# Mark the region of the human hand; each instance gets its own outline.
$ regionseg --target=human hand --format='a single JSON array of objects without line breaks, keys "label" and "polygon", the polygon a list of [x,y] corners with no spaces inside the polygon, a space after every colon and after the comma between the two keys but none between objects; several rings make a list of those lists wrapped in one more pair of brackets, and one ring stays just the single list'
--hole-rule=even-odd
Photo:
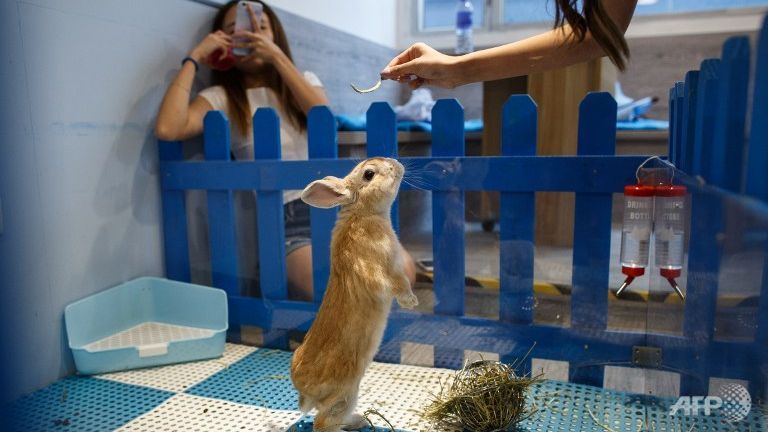
[{"label": "human hand", "polygon": [[252,31],[243,30],[237,31],[232,35],[235,40],[234,46],[238,48],[246,48],[252,50],[244,59],[257,58],[269,63],[273,63],[278,55],[282,54],[282,50],[274,43],[272,33],[268,32],[266,26],[262,26],[259,18],[250,5],[246,5],[251,24]]},{"label": "human hand", "polygon": [[[464,79],[457,70],[457,57],[449,56],[441,53],[423,43],[416,43],[403,52],[392,60],[381,73],[381,78],[396,80],[400,82],[408,82],[409,86],[414,89],[426,84],[447,88],[454,88],[464,83]],[[412,76],[417,77],[412,80]]]},{"label": "human hand", "polygon": [[[220,30],[209,34],[190,52],[190,56],[199,63],[203,63],[210,67],[212,61],[220,61],[227,57],[229,50],[232,45],[232,40],[231,36]],[[219,49],[221,53],[218,59],[210,58],[212,53],[216,52]]]}]

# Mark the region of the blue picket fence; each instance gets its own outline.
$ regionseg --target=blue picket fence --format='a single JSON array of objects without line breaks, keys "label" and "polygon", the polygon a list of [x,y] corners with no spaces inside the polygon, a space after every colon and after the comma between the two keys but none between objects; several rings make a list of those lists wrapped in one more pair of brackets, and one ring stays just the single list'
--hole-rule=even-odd
[{"label": "blue picket fence", "polygon": [[[435,309],[429,315],[394,308],[377,359],[399,363],[402,342],[433,345],[436,367],[459,367],[465,350],[498,353],[504,362],[523,357],[535,342],[535,357],[570,362],[570,381],[602,386],[605,364],[630,364],[633,346],[651,346],[663,349],[663,368],[681,372],[681,394],[706,395],[709,376],[748,380],[754,396],[764,392],[768,367],[768,267],[753,269],[763,274],[754,340],[718,340],[714,335],[721,247],[718,235],[733,217],[750,220],[746,233],[768,252],[768,70],[768,29],[763,27],[751,111],[752,125],[749,140],[745,134],[749,73],[749,46],[745,37],[727,41],[721,59],[703,61],[700,71],[692,71],[670,90],[670,158],[681,170],[676,174],[691,190],[692,204],[684,325],[682,335],[614,330],[607,327],[612,195],[635,181],[635,170],[647,157],[615,155],[616,103],[608,93],[590,93],[580,105],[577,156],[536,156],[537,107],[527,95],[512,95],[503,108],[502,155],[472,158],[464,155],[463,108],[454,100],[439,100],[433,111],[432,157],[402,158],[409,168],[419,172],[432,197]],[[287,300],[282,190],[303,189],[309,182],[327,175],[344,176],[356,162],[338,158],[335,119],[327,107],[314,107],[308,117],[309,161],[280,161],[279,118],[273,109],[258,109],[254,117],[255,161],[230,161],[229,124],[221,112],[209,112],[204,121],[205,161],[183,161],[180,142],[159,142],[167,278],[189,281],[190,271],[184,191],[207,190],[212,284],[228,291],[231,337],[236,339],[241,325],[263,327],[267,346],[288,349],[288,330],[308,330],[319,304]],[[534,296],[533,292],[535,193],[543,191],[574,192],[575,204],[571,323],[568,327],[533,323]],[[498,321],[465,316],[464,191],[496,191],[500,193],[500,315]],[[241,296],[232,193],[237,190],[257,190],[261,298]],[[367,112],[367,155],[397,157],[396,115],[387,103],[374,103]],[[315,299],[322,298],[328,276],[330,233],[337,211],[312,208],[311,217]]]},{"label": "blue picket fence", "polygon": [[[688,300],[685,305],[684,335],[688,338],[696,356],[691,358],[691,353],[679,353],[680,358],[699,359],[713,343],[719,284],[718,277],[723,260],[723,241],[740,240],[744,248],[762,250],[763,265],[750,270],[762,275],[752,352],[731,352],[722,356],[723,366],[711,361],[692,361],[687,369],[690,374],[701,376],[715,375],[724,368],[743,369],[742,379],[750,379],[750,391],[765,397],[768,372],[768,213],[768,84],[768,16],[759,34],[755,68],[750,68],[751,50],[749,38],[745,36],[730,37],[723,45],[720,59],[705,59],[698,70],[687,72],[684,80],[670,88],[670,129],[669,158],[684,174],[684,182],[692,193],[691,212],[693,216],[689,244],[687,294]],[[683,391],[700,391],[702,387],[688,379],[683,379]],[[665,342],[651,340],[666,348]]]}]

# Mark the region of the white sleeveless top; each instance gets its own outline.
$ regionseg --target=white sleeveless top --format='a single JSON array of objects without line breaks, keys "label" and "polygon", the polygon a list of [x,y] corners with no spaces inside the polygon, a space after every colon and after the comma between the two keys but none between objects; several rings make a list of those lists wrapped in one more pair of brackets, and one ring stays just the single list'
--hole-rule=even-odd
[{"label": "white sleeveless top", "polygon": [[[270,89],[266,87],[246,89],[252,117],[258,107],[271,107],[276,109],[280,118],[280,130],[281,152],[283,160],[306,160],[308,155],[307,133],[295,127],[283,110],[276,94]],[[253,145],[253,128],[249,125],[249,131],[243,136],[236,127],[232,129],[231,140],[231,150],[236,160],[252,160],[254,156]],[[228,118],[232,118],[228,109],[226,92],[222,86],[213,86],[203,90],[198,94],[210,103],[214,110],[222,111]],[[305,79],[312,85],[316,87],[322,87],[322,84],[317,76],[311,72],[304,72]],[[301,190],[285,191],[283,195],[284,203],[300,198]]]}]

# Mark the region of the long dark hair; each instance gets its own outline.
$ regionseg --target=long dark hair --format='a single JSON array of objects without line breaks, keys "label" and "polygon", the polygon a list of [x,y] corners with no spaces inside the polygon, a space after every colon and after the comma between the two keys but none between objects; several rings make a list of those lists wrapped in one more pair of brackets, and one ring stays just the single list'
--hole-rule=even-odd
[{"label": "long dark hair", "polygon": [[555,27],[560,27],[567,22],[573,30],[573,34],[578,41],[583,41],[588,31],[603,49],[614,64],[622,71],[626,69],[626,61],[629,57],[629,49],[623,33],[602,7],[602,0],[583,0],[583,11],[579,11],[578,6],[579,0],[556,0]]},{"label": "long dark hair", "polygon": [[[252,117],[243,77],[243,72],[235,68],[224,71],[212,70],[212,84],[223,86],[227,95],[229,112],[232,117],[230,120],[244,135],[248,130]],[[294,125],[303,131],[306,127],[306,116],[293,95],[274,66],[265,64],[265,70],[267,86],[273,90],[278,97],[283,111]],[[263,5],[263,11],[270,19],[275,43],[293,63],[293,60],[287,38],[283,27],[274,11],[267,5],[260,1],[256,0]],[[213,21],[213,31],[223,30],[224,18],[228,11],[237,4],[238,0],[232,0],[220,8]]]}]

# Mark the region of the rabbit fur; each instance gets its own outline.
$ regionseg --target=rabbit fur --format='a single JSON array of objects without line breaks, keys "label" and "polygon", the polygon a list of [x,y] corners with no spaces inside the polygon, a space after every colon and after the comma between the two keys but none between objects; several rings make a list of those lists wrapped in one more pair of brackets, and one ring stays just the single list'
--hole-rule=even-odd
[{"label": "rabbit fur", "polygon": [[318,411],[314,423],[315,431],[339,432],[344,428],[359,428],[367,425],[361,415],[352,413],[357,403],[360,383],[366,369],[372,361],[381,341],[393,298],[404,308],[413,308],[418,303],[404,270],[402,248],[391,226],[390,211],[404,174],[404,168],[397,160],[386,158],[371,158],[360,163],[344,178],[328,177],[312,182],[302,191],[302,200],[313,206],[323,208],[342,206],[332,233],[330,275],[326,291],[313,324],[293,356],[291,364],[291,379],[299,394],[300,410],[305,413],[316,407]]}]

